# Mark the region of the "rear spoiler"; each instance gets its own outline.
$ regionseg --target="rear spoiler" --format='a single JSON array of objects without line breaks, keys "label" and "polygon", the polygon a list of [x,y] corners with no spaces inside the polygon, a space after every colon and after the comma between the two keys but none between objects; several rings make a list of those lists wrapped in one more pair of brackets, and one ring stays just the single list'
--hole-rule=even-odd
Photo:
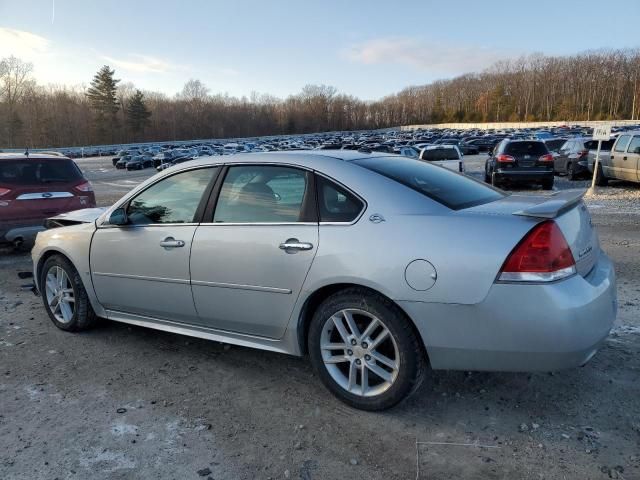
[{"label": "rear spoiler", "polygon": [[514,215],[543,218],[554,218],[569,210],[579,203],[586,192],[586,190],[574,191],[557,192],[547,200],[528,208],[518,211],[512,213]]}]

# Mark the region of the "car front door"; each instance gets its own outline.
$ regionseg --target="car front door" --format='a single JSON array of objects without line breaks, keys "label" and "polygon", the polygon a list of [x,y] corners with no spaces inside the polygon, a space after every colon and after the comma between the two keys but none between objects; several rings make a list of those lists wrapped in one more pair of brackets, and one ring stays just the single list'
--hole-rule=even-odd
[{"label": "car front door", "polygon": [[625,165],[628,158],[627,155],[627,148],[631,139],[631,135],[621,135],[616,142],[611,153],[611,172],[616,179],[625,180]]},{"label": "car front door", "polygon": [[636,182],[639,180],[638,173],[640,154],[640,135],[634,135],[632,138],[627,149],[626,160],[623,159],[622,173],[625,180]]},{"label": "car front door", "polygon": [[90,256],[91,272],[96,295],[111,317],[126,314],[190,323],[197,319],[191,291],[189,269],[189,255],[198,220],[206,202],[207,193],[212,186],[219,167],[207,167],[180,172],[160,180],[126,202],[126,221],[124,225],[103,224],[97,229],[92,242]]},{"label": "car front door", "polygon": [[223,330],[278,339],[283,335],[302,286],[317,251],[318,227],[313,172],[293,167],[277,165],[231,165],[219,189],[215,210],[210,206],[202,223],[198,228],[194,237],[191,258],[191,279],[193,295],[200,322],[203,326]]}]

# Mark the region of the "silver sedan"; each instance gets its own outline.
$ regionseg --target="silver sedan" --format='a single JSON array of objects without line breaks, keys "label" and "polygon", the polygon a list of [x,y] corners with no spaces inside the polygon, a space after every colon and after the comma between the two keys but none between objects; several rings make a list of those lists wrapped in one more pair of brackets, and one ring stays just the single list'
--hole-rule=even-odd
[{"label": "silver sedan", "polygon": [[393,406],[418,387],[428,364],[435,369],[511,371],[553,370],[582,365],[593,356],[609,332],[616,315],[615,275],[612,264],[602,250],[579,191],[544,197],[509,195],[465,176],[426,162],[399,156],[342,151],[301,151],[284,153],[260,153],[204,158],[172,167],[146,181],[108,209],[75,212],[50,221],[54,227],[39,234],[32,252],[36,283],[53,324],[66,331],[81,331],[105,319],[234,344],[296,355],[308,355],[320,379],[333,394],[354,407],[376,411]]}]

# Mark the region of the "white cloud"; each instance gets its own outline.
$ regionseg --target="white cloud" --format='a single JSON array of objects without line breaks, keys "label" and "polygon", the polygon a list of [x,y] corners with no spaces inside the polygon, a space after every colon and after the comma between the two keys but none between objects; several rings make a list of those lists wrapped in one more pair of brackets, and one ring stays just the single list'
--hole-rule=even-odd
[{"label": "white cloud", "polygon": [[351,61],[367,65],[386,64],[404,65],[420,70],[438,74],[456,74],[482,70],[498,60],[513,56],[513,52],[497,51],[485,47],[437,42],[405,37],[391,37],[374,39],[352,46],[343,53]]},{"label": "white cloud", "polygon": [[153,57],[135,54],[130,56],[129,60],[118,59],[108,56],[103,56],[102,58],[111,64],[122,69],[134,72],[143,73],[163,73],[176,68],[174,66],[163,60]]},{"label": "white cloud", "polygon": [[27,61],[32,61],[48,51],[50,45],[50,41],[43,37],[26,31],[8,28],[4,27],[0,27],[0,58],[7,57],[12,55]]},{"label": "white cloud", "polygon": [[227,67],[221,67],[223,68],[219,68],[215,69],[216,72],[227,76],[235,76],[239,75],[239,71],[233,68]]}]

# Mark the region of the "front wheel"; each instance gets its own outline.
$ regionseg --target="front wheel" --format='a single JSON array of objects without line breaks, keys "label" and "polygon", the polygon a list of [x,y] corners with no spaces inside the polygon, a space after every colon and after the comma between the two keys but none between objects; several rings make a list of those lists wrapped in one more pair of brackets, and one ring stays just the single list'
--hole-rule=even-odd
[{"label": "front wheel", "polygon": [[312,317],[308,338],[308,347],[312,364],[324,385],[339,399],[355,408],[373,411],[387,409],[402,401],[420,385],[426,365],[425,353],[409,321],[393,303],[382,297],[361,289],[354,288],[338,292],[324,301],[318,308]]},{"label": "front wheel", "polygon": [[79,274],[72,264],[64,257],[57,254],[47,259],[42,267],[39,284],[44,306],[51,320],[57,328],[67,331],[79,331],[88,329],[95,325],[98,319],[90,304],[86,291],[83,285]]}]

